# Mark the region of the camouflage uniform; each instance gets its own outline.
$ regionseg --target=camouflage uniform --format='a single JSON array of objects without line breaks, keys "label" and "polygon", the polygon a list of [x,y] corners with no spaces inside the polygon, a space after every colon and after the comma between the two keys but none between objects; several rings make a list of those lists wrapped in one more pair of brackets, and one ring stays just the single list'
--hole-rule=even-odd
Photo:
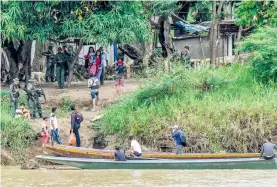
[{"label": "camouflage uniform", "polygon": [[20,79],[16,78],[14,79],[14,83],[10,85],[9,92],[10,92],[11,104],[11,113],[14,117],[16,113],[16,109],[18,108],[19,90],[19,80]]},{"label": "camouflage uniform", "polygon": [[69,46],[68,49],[68,51],[64,51],[65,65],[65,80],[66,82],[67,78],[69,75],[70,70],[75,56],[72,46]]},{"label": "camouflage uniform", "polygon": [[31,78],[28,82],[26,89],[27,95],[27,101],[31,112],[32,118],[36,118],[36,114],[38,111],[40,118],[42,118],[42,109],[41,104],[39,98],[41,95],[40,89],[37,89],[33,84],[33,83],[35,80]]},{"label": "camouflage uniform", "polygon": [[182,51],[181,56],[182,61],[187,69],[188,68],[191,66],[191,61],[190,63],[191,56],[189,51],[187,52],[183,52]]},{"label": "camouflage uniform", "polygon": [[54,82],[55,76],[55,63],[53,61],[54,54],[53,53],[52,46],[49,46],[48,50],[47,52],[43,52],[42,55],[46,56],[46,74],[45,76],[46,82],[49,82],[49,78],[51,78],[51,82]]},{"label": "camouflage uniform", "polygon": [[25,87],[28,82],[29,77],[28,73],[27,73],[25,68],[23,67],[20,69],[18,68],[15,73],[15,77],[19,79],[19,82],[22,82],[20,83],[24,82],[25,83]]},{"label": "camouflage uniform", "polygon": [[61,48],[58,48],[58,52],[59,51],[54,57],[54,62],[56,65],[56,78],[58,82],[59,88],[63,88],[64,87],[65,77],[65,71],[66,65],[65,56],[62,52],[61,54]]}]

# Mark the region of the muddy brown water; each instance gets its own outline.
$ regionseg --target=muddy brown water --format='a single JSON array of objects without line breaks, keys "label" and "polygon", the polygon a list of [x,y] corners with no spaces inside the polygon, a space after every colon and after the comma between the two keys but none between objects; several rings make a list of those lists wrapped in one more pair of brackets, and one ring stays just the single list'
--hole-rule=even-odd
[{"label": "muddy brown water", "polygon": [[1,171],[1,186],[6,187],[34,187],[38,186],[63,187],[92,187],[90,186],[109,187],[117,186],[124,187],[150,187],[154,186],[165,187],[200,187],[204,186],[217,187],[260,187],[258,186],[267,187],[277,187],[277,171],[273,170],[82,170],[73,168],[61,167],[57,167],[53,169],[42,168],[37,170],[21,170],[20,167],[14,166],[10,167],[2,166]]}]

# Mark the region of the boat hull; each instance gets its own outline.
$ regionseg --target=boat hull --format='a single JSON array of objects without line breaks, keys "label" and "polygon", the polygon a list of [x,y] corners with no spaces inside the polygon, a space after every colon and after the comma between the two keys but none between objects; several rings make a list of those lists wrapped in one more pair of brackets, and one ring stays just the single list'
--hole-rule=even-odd
[{"label": "boat hull", "polygon": [[38,159],[44,160],[59,164],[86,169],[144,169],[142,170],[149,169],[161,169],[172,170],[177,169],[179,170],[184,169],[189,170],[194,169],[192,170],[215,169],[277,169],[277,159],[271,160],[259,160],[255,158],[226,159],[200,159],[178,160],[130,160],[122,162],[105,159],[99,159],[77,158],[60,157],[44,156],[37,156]]},{"label": "boat hull", "polygon": [[[147,158],[168,159],[215,159],[236,158],[256,158],[260,156],[260,154],[258,153],[220,153],[216,154],[210,153],[187,153],[179,155],[173,154],[175,153],[144,152],[142,156],[142,158]],[[46,148],[50,151],[56,156],[70,157],[75,158],[88,158],[109,159],[113,159],[114,157],[114,150],[102,150],[98,149],[82,148],[67,146],[53,146],[47,145]]]}]

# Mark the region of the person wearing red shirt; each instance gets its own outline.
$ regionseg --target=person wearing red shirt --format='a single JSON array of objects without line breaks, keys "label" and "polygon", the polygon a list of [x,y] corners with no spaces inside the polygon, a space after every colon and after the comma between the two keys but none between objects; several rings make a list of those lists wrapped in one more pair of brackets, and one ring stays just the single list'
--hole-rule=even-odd
[{"label": "person wearing red shirt", "polygon": [[102,73],[101,56],[101,53],[98,49],[96,52],[95,62],[96,64],[96,74],[99,81]]}]

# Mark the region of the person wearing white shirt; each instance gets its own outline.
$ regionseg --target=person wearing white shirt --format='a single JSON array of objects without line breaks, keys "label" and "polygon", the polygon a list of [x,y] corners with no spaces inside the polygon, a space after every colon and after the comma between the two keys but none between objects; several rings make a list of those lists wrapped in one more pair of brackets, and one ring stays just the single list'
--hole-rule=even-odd
[{"label": "person wearing white shirt", "polygon": [[134,140],[133,136],[129,136],[129,140],[131,141],[131,151],[132,155],[136,157],[140,157],[142,156],[142,152],[140,144],[139,145],[138,141]]},{"label": "person wearing white shirt", "polygon": [[52,112],[50,116],[50,122],[51,138],[52,146],[54,146],[54,141],[56,140],[58,144],[62,144],[59,134],[58,124],[57,121],[56,112],[57,108],[55,106],[53,109],[52,107]]}]

